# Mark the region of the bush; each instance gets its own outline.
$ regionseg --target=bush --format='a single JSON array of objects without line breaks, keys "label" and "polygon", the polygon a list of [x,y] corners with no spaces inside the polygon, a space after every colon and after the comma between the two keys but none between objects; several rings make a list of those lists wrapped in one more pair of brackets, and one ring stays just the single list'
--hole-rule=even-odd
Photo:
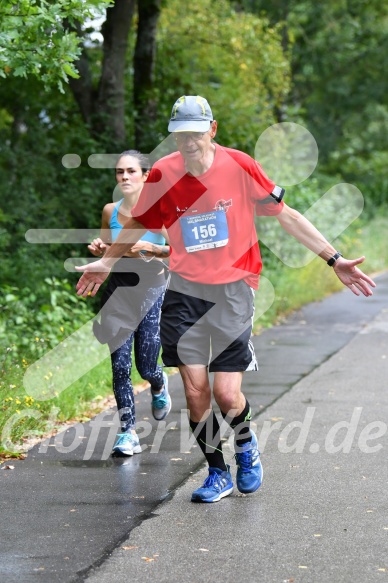
[{"label": "bush", "polygon": [[33,290],[27,287],[4,286],[2,304],[0,304],[0,348],[2,352],[8,348],[12,348],[12,353],[17,356],[36,359],[55,346],[80,326],[93,317],[94,313],[84,299],[76,296],[73,285],[67,280],[61,280],[54,277],[46,279]]}]

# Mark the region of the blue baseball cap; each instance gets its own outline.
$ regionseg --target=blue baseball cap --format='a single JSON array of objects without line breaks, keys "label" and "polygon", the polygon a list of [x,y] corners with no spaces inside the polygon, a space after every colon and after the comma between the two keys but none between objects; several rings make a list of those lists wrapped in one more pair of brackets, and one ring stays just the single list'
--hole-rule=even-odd
[{"label": "blue baseball cap", "polygon": [[212,111],[206,99],[198,95],[196,96],[183,96],[178,99],[173,106],[170,121],[168,127],[168,132],[182,132],[186,131],[193,132],[205,132],[209,130],[213,119]]}]

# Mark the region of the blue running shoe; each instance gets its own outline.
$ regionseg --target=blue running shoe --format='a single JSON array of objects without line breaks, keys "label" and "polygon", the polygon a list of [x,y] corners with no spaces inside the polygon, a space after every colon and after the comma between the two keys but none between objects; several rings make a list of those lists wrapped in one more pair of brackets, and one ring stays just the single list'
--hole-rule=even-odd
[{"label": "blue running shoe", "polygon": [[163,420],[167,416],[171,409],[171,398],[168,391],[168,376],[163,371],[163,378],[164,384],[163,388],[161,392],[157,394],[153,394],[151,390],[152,398],[151,406],[153,417],[157,420]]},{"label": "blue running shoe", "polygon": [[118,438],[112,450],[112,455],[117,456],[131,456],[135,453],[141,453],[142,449],[137,435],[132,433],[122,433],[118,434]]},{"label": "blue running shoe", "polygon": [[205,502],[209,503],[216,502],[229,495],[233,492],[233,484],[229,466],[227,466],[227,472],[215,467],[209,467],[209,475],[204,482],[203,486],[194,491],[192,495],[191,501],[196,502]]},{"label": "blue running shoe", "polygon": [[236,463],[238,467],[237,472],[236,479],[238,490],[243,493],[251,493],[256,491],[261,485],[263,477],[263,470],[260,458],[260,453],[258,449],[258,445],[256,435],[251,431],[252,440],[239,448],[241,451],[235,454]]}]

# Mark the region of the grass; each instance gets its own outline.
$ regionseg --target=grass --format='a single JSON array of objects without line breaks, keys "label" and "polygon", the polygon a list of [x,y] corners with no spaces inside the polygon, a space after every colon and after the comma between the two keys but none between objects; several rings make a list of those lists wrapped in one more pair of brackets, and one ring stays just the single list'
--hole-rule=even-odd
[{"label": "grass", "polygon": [[[84,421],[100,410],[105,398],[111,391],[111,383],[110,358],[106,359],[59,395],[47,400],[39,401],[26,394],[23,384],[23,376],[30,363],[25,359],[20,363],[12,358],[12,349],[3,357],[2,370],[2,378],[0,382],[0,425],[1,435],[0,456],[19,457],[34,438],[53,432],[65,422],[74,421]],[[136,382],[140,382],[136,372]]]},{"label": "grass", "polygon": [[[110,361],[109,357],[62,392],[48,400],[38,401],[26,393],[23,384],[23,376],[30,363],[27,358],[15,357],[11,346],[0,357],[0,458],[21,457],[31,444],[31,440],[54,432],[65,422],[86,421],[108,406],[107,398],[112,395]],[[342,288],[333,271],[321,259],[317,258],[306,266],[298,269],[287,267],[279,261],[265,269],[260,291],[256,295],[256,314],[264,312],[255,322],[254,330],[257,334],[264,328],[275,323],[292,311],[311,301],[317,301]],[[374,274],[388,268],[388,249],[386,243],[388,215],[380,216],[363,226],[353,224],[335,244],[347,257],[356,257],[364,254],[367,258],[362,267],[367,274]],[[140,386],[142,381],[135,368],[132,377],[133,385]],[[271,283],[274,291],[274,297],[271,296]]]},{"label": "grass", "polygon": [[[265,313],[255,321],[254,333],[258,334],[264,328],[270,326],[279,321],[291,312],[310,302],[318,301],[335,292],[341,290],[343,286],[336,276],[333,270],[321,259],[317,257],[305,267],[297,268],[288,267],[280,262],[263,271],[263,275],[271,282],[275,293],[272,303]],[[354,258],[365,255],[366,261],[359,267],[370,276],[388,268],[388,248],[386,244],[386,234],[388,230],[388,215],[375,218],[363,226],[356,224],[352,225],[341,238],[334,243],[335,247],[341,250],[346,257]],[[271,298],[264,300],[259,291],[256,295],[256,309],[259,314],[262,310],[264,303],[269,303]],[[268,284],[264,282],[264,295],[269,295]]]}]

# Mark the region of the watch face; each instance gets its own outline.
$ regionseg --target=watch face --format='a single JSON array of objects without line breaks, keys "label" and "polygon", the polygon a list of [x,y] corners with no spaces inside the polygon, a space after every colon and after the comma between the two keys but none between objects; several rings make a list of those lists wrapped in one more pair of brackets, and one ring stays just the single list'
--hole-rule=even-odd
[{"label": "watch face", "polygon": [[339,252],[336,252],[327,262],[327,263],[329,266],[333,266],[337,259],[343,255]]}]

